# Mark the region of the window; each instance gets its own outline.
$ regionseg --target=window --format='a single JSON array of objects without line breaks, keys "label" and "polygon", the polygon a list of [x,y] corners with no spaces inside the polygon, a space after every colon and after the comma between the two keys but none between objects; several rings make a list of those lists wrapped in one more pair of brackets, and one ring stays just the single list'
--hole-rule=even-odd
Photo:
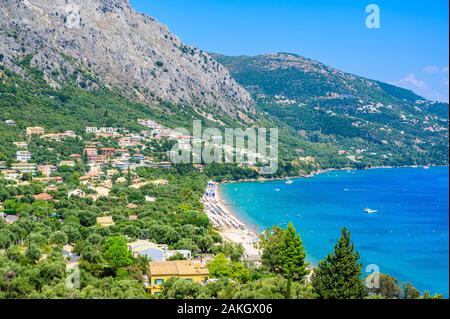
[{"label": "window", "polygon": [[162,285],[164,283],[164,279],[155,279],[154,282],[155,285]]}]

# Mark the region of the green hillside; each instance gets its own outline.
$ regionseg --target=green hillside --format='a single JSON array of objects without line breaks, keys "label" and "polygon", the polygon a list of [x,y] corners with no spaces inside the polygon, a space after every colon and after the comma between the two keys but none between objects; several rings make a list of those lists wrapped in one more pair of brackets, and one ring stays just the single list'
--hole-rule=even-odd
[{"label": "green hillside", "polygon": [[[298,156],[316,156],[323,166],[328,166],[327,162],[347,161],[350,166],[359,165],[366,166],[381,165],[448,164],[448,104],[431,102],[410,91],[388,84],[367,79],[339,71],[315,61],[291,54],[282,53],[252,57],[244,56],[233,57],[213,55],[219,62],[226,66],[234,78],[251,92],[256,100],[258,111],[278,125],[284,127],[302,143],[306,146]],[[315,152],[310,143],[327,145],[328,153]],[[340,150],[341,156],[335,156]]]}]

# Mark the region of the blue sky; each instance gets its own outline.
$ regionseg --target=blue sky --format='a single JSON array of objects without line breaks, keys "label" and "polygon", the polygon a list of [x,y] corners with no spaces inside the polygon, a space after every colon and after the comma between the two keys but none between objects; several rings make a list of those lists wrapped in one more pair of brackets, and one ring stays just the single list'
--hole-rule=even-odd
[{"label": "blue sky", "polygon": [[[166,25],[187,44],[194,45],[204,50],[230,55],[253,55],[277,52],[290,52],[314,59],[344,71],[406,87],[430,99],[448,101],[449,97],[448,89],[449,31],[448,1],[443,0],[254,0],[130,0],[132,6],[138,11],[151,15]],[[365,24],[367,14],[364,9],[371,3],[379,5],[381,29],[368,29]]]}]

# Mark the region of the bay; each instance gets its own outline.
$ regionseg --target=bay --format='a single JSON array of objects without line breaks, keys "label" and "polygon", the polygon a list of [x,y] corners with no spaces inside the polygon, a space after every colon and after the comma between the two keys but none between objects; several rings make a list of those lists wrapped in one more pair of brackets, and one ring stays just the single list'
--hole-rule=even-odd
[{"label": "bay", "polygon": [[381,272],[394,276],[401,282],[410,282],[420,290],[441,293],[448,297],[449,283],[449,212],[448,167],[433,167],[429,169],[420,168],[375,169],[360,171],[333,171],[317,175],[311,178],[296,178],[290,185],[284,181],[228,183],[220,185],[219,190],[228,207],[236,216],[250,227],[261,231],[273,225],[286,226],[288,222],[292,222],[300,233],[307,252],[307,258],[310,263],[316,264],[332,251],[343,227],[347,227],[351,231],[352,239],[365,267],[370,264],[378,265]]}]

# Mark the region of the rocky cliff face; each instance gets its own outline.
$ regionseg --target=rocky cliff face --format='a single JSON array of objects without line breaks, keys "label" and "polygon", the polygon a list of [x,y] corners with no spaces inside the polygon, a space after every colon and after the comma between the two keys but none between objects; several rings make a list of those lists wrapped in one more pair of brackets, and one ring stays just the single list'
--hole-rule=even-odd
[{"label": "rocky cliff face", "polygon": [[[153,105],[165,101],[210,111],[215,107],[227,114],[236,117],[245,112],[254,112],[254,103],[249,93],[232,78],[226,69],[206,53],[196,48],[185,45],[163,25],[151,17],[135,12],[125,0],[3,0],[0,4],[0,51],[3,56],[3,63],[20,73],[20,65],[13,63],[27,56],[31,56],[31,64],[44,72],[46,80],[55,87],[61,85],[69,78],[75,79],[79,84],[88,89],[97,86],[96,82],[115,88],[128,95]],[[91,75],[86,77],[80,69]]]}]

